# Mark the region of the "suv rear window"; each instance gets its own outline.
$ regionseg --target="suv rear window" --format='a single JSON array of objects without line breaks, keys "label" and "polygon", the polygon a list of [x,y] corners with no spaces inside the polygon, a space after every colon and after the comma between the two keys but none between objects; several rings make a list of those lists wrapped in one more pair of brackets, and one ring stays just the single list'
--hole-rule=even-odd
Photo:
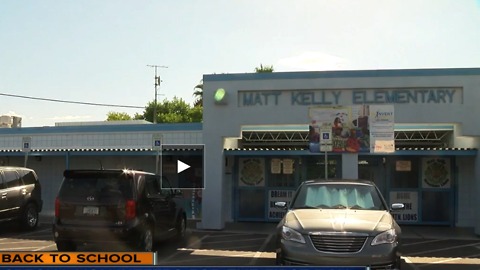
[{"label": "suv rear window", "polygon": [[29,170],[19,170],[18,172],[23,179],[24,184],[26,185],[31,184],[35,184],[37,181],[37,177],[36,177],[34,172]]},{"label": "suv rear window", "polygon": [[59,198],[75,198],[95,195],[99,197],[117,195],[122,197],[125,199],[129,199],[133,197],[133,192],[131,175],[127,174],[113,174],[109,173],[105,174],[103,173],[99,174],[93,173],[76,173],[74,174],[66,175],[59,193]]}]

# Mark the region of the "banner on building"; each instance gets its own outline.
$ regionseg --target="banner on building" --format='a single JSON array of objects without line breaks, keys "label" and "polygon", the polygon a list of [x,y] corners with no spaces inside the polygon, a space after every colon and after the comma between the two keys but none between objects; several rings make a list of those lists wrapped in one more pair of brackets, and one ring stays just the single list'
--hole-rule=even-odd
[{"label": "banner on building", "polygon": [[393,105],[358,105],[356,106],[314,107],[309,107],[309,116],[310,120],[309,129],[309,148],[311,152],[321,152],[320,147],[321,144],[320,131],[328,128],[332,130],[332,152],[347,152],[356,153],[361,152],[384,153],[389,153],[394,152],[395,147],[394,142],[394,110]]}]

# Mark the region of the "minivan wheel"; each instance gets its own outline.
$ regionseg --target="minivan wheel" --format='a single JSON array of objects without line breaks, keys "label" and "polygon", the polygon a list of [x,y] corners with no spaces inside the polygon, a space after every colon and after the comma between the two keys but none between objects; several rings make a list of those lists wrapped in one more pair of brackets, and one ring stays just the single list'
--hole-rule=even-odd
[{"label": "minivan wheel", "polygon": [[20,219],[21,226],[25,229],[28,230],[32,230],[36,228],[38,224],[39,219],[39,215],[37,209],[37,207],[32,203],[30,203],[25,206],[24,210]]},{"label": "minivan wheel", "polygon": [[63,252],[67,252],[76,251],[76,246],[73,242],[67,241],[58,241],[57,243],[56,241],[57,250]]},{"label": "minivan wheel", "polygon": [[147,252],[151,252],[153,249],[153,234],[152,230],[150,226],[145,226],[145,227],[142,233],[140,234],[141,236],[139,240],[139,248],[138,246],[139,251]]}]

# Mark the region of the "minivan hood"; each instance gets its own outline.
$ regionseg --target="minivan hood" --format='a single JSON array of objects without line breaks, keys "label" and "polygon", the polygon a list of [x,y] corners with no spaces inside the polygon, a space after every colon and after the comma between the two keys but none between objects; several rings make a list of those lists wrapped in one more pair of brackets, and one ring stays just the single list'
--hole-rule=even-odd
[{"label": "minivan hood", "polygon": [[374,235],[380,232],[385,231],[394,227],[395,222],[390,213],[386,211],[368,210],[356,210],[342,209],[338,210],[312,209],[300,209],[296,210],[291,210],[287,212],[284,218],[284,225],[301,232],[303,231],[308,232],[318,231],[335,232],[355,232],[366,233]]}]

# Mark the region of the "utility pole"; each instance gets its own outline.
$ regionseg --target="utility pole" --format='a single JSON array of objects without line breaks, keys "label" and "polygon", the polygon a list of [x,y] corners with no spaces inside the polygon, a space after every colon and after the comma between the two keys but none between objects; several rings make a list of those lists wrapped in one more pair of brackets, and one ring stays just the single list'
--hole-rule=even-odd
[{"label": "utility pole", "polygon": [[157,118],[157,87],[159,87],[161,82],[160,76],[158,75],[157,77],[157,68],[168,68],[168,66],[154,65],[146,65],[149,67],[153,67],[155,71],[154,83],[155,93],[154,103],[153,122],[154,124],[157,123],[156,116]]}]

